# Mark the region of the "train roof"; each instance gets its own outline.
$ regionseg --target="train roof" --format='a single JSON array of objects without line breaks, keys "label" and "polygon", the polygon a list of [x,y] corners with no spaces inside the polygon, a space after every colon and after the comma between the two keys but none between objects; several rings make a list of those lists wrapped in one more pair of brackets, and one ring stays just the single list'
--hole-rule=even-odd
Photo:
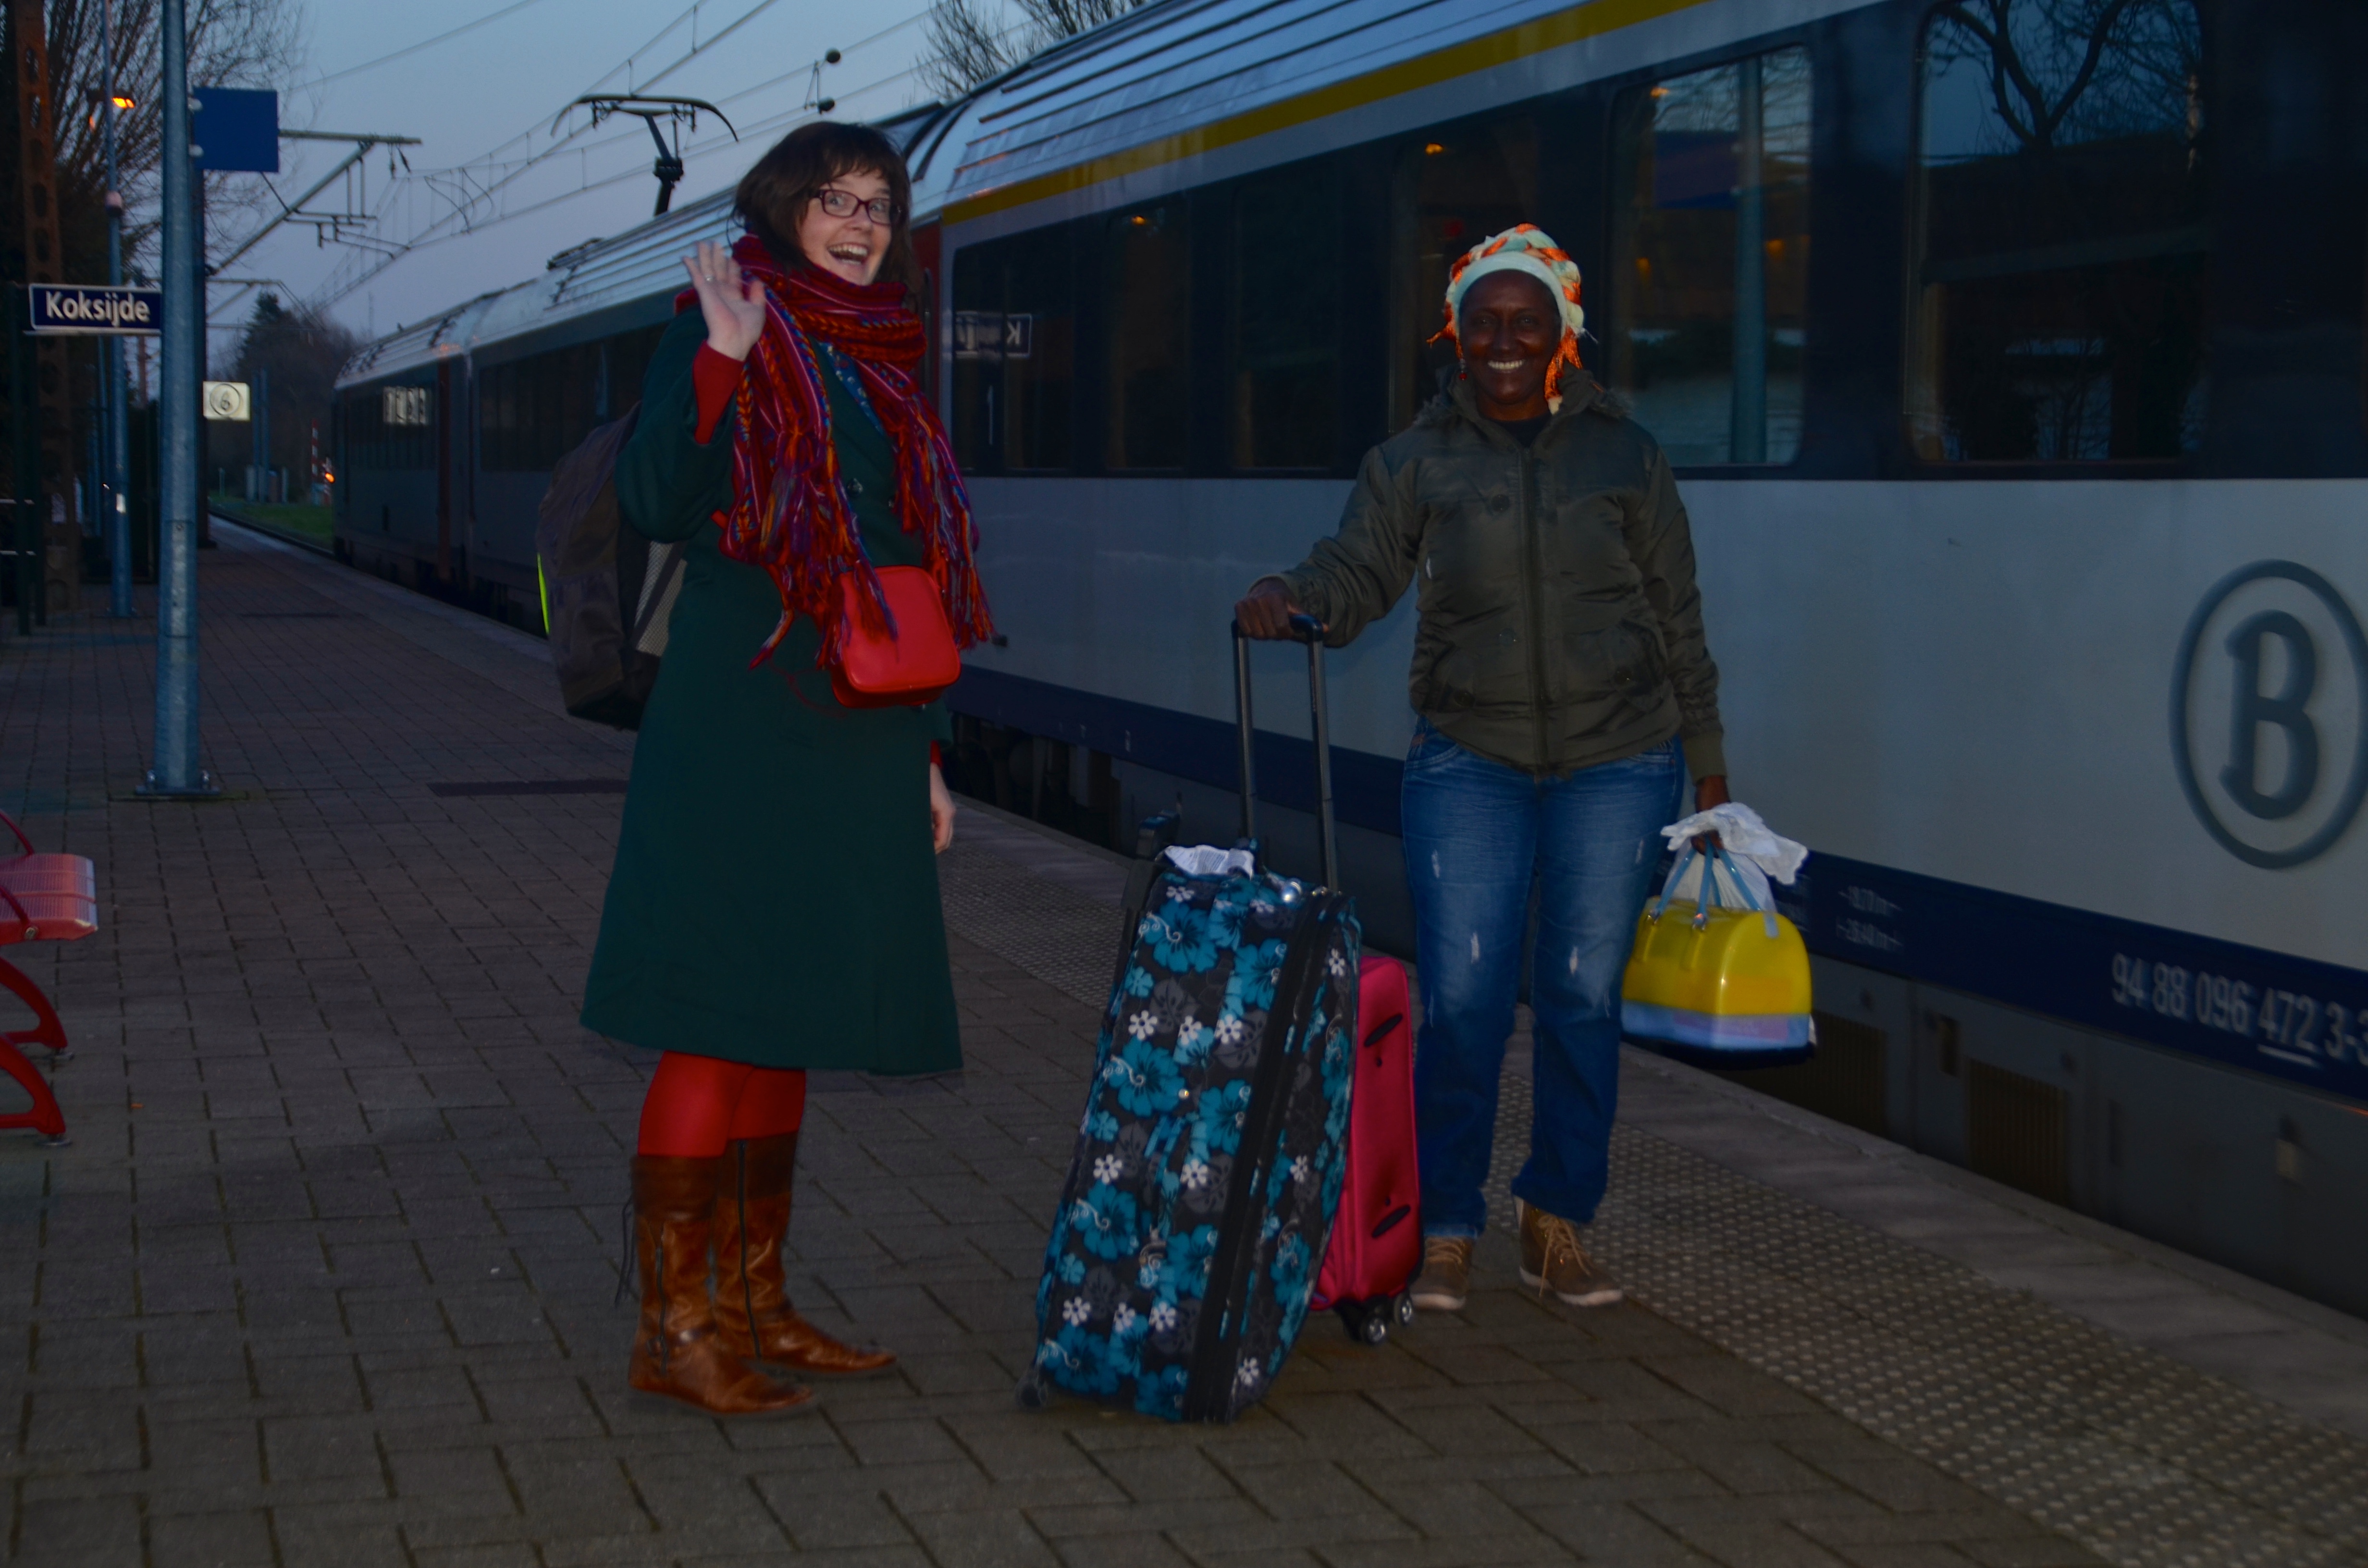
[{"label": "train roof", "polygon": [[[1485,72],[1491,85],[1543,91],[1555,71],[1548,59],[1633,25],[1668,19],[1676,28],[1656,40],[1661,49],[1704,48],[1723,33],[1755,33],[1868,3],[1864,0],[1157,0],[1047,49],[952,104],[924,106],[877,123],[899,138],[913,173],[916,217],[967,220],[1184,160],[1397,97],[1420,114],[1425,88]],[[729,191],[702,198],[625,233],[560,253],[546,276],[471,302],[429,326],[415,326],[365,348],[348,366],[340,383],[377,377],[676,288],[677,259],[693,241],[729,231]]]},{"label": "train roof", "polygon": [[1637,45],[1665,57],[1868,4],[1865,0],[1159,0],[1047,50],[977,92],[959,108],[960,125],[938,128],[916,144],[925,157],[941,142],[951,167],[932,171],[944,217],[956,222],[1117,179],[1396,99],[1405,117],[1437,113],[1426,89],[1486,74],[1480,90],[1528,97],[1566,80],[1569,56],[1623,28],[1641,27]]}]

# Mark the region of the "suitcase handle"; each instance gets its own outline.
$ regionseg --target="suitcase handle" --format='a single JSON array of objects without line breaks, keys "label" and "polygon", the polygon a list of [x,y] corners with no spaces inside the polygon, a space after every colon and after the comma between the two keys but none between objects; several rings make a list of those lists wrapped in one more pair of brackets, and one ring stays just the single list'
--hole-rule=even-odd
[{"label": "suitcase handle", "polygon": [[[1292,635],[1308,648],[1311,715],[1315,766],[1320,869],[1323,887],[1338,887],[1337,849],[1328,733],[1328,709],[1323,657],[1323,625],[1312,616],[1296,612],[1289,619]],[[1253,705],[1248,653],[1249,640],[1237,620],[1232,625],[1241,805],[1241,837],[1249,843],[1257,839]]]}]

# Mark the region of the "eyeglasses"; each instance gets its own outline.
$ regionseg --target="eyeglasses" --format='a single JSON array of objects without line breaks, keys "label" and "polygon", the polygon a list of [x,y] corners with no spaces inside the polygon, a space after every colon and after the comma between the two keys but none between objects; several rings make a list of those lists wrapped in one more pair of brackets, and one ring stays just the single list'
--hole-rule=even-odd
[{"label": "eyeglasses", "polygon": [[814,198],[828,216],[843,219],[853,216],[860,207],[865,210],[872,222],[883,228],[892,226],[897,215],[897,210],[892,199],[884,196],[863,201],[850,192],[834,187],[825,187],[814,193]]}]

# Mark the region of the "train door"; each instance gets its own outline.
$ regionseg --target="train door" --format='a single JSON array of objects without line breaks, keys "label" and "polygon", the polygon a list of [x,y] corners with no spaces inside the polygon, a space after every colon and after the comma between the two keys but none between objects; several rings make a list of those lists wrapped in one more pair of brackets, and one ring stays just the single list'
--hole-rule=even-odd
[{"label": "train door", "polygon": [[437,365],[437,408],[439,415],[436,424],[436,515],[437,535],[436,570],[438,582],[448,585],[452,581],[451,544],[452,529],[454,427],[457,419],[452,361],[445,358]]},{"label": "train door", "polygon": [[919,308],[925,333],[926,345],[923,373],[925,396],[936,399],[939,384],[939,288],[942,271],[941,225],[934,222],[913,230],[910,238],[920,274]]}]

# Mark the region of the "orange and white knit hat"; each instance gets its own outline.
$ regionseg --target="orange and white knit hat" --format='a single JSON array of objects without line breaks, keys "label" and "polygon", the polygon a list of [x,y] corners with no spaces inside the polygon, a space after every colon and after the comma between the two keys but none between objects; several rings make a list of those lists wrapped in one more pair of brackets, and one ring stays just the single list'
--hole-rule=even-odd
[{"label": "orange and white knit hat", "polygon": [[1474,284],[1490,274],[1513,270],[1533,278],[1544,285],[1559,305],[1563,324],[1562,339],[1547,372],[1546,390],[1549,406],[1559,410],[1561,384],[1566,374],[1579,370],[1578,339],[1584,324],[1580,270],[1549,235],[1533,225],[1522,223],[1482,241],[1452,264],[1445,296],[1446,324],[1440,335],[1454,341],[1461,301]]}]

